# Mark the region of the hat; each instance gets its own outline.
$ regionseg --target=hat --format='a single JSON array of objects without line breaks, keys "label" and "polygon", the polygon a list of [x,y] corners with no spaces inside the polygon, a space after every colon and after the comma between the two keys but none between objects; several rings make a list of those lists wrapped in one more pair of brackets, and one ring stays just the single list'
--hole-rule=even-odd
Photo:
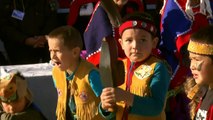
[{"label": "hat", "polygon": [[0,101],[9,103],[17,100],[23,97],[26,97],[31,103],[32,101],[32,95],[29,89],[28,88],[27,81],[25,79],[19,72],[15,71],[16,72],[12,71],[8,72],[4,70],[6,69],[0,68]]}]

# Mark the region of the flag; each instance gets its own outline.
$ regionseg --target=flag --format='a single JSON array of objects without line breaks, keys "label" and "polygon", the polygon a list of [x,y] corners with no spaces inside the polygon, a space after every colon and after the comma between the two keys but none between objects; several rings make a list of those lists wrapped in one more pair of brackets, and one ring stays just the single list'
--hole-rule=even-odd
[{"label": "flag", "polygon": [[[208,19],[206,15],[199,13],[200,7],[198,6],[194,8],[193,7],[194,16],[194,20],[189,19],[185,11],[185,5],[187,0],[166,0],[165,6],[164,6],[161,19],[161,42],[160,46],[162,50],[162,52],[171,66],[173,71],[176,69],[182,56],[181,56],[180,52],[181,48],[189,42],[190,35],[194,32],[195,32],[199,29],[211,23],[210,19]],[[212,6],[213,0],[209,0]]]},{"label": "flag", "polygon": [[162,14],[161,25],[161,48],[163,53],[166,58],[166,59],[171,66],[173,71],[177,67],[178,61],[176,58],[174,53],[176,52],[176,42],[177,36],[179,36],[182,34],[189,32],[192,24],[192,21],[189,20],[184,12],[184,11],[176,1],[177,0],[166,0],[165,6]]},{"label": "flag", "polygon": [[104,10],[100,4],[100,2],[98,2],[94,10],[90,20],[84,33],[84,40],[87,53],[86,57],[87,61],[88,61],[94,64],[94,65],[98,65],[99,63],[100,58],[100,54],[102,39],[105,37],[109,36],[113,36],[113,28],[111,24],[107,14]]}]

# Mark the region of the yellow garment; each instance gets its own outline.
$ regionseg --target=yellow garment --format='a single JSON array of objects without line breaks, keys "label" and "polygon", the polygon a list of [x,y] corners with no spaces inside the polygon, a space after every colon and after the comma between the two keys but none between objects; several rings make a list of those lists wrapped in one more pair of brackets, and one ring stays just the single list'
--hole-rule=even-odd
[{"label": "yellow garment", "polygon": [[[154,69],[156,65],[160,60],[152,56],[146,61],[146,62],[142,64],[137,68],[134,71],[134,73],[132,77],[132,83],[130,87],[130,92],[136,95],[141,96],[150,96],[152,95],[149,87],[150,83],[150,81],[154,73]],[[155,116],[149,117],[138,115],[130,114],[129,112],[128,116],[128,120],[164,120],[166,119],[164,110],[159,116]],[[121,120],[122,118],[125,106],[125,102],[123,101],[116,103],[117,105],[116,120]],[[125,83],[118,87],[124,90],[126,90],[126,78],[125,79]],[[127,60],[124,60],[125,68],[127,65]],[[126,75],[124,76],[127,77],[127,71],[125,73]],[[127,68],[124,69],[127,70]]]},{"label": "yellow garment", "polygon": [[[88,78],[89,72],[93,69],[95,69],[95,67],[91,64],[84,60],[81,60],[80,64],[73,78],[74,79],[70,81],[71,91],[69,92],[74,94],[74,96],[76,107],[76,111],[77,119],[84,120],[101,120],[102,117],[98,114],[98,105],[100,101],[101,100],[97,97],[95,95],[90,85]],[[53,71],[53,77],[55,81],[58,92],[58,101],[56,110],[57,120],[66,120],[66,116],[67,88],[67,83],[65,71],[61,71],[59,68],[55,67],[54,67],[52,73]]]}]

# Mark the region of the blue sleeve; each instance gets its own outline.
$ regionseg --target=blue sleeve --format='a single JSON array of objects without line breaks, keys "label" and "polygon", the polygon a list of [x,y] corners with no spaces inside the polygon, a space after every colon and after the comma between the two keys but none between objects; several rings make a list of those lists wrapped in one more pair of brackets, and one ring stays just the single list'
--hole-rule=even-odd
[{"label": "blue sleeve", "polygon": [[53,75],[52,76],[53,82],[55,89],[56,87],[56,80],[55,80]]},{"label": "blue sleeve", "polygon": [[101,104],[101,102],[98,107],[99,112],[102,117],[106,120],[116,120],[116,116],[115,112],[108,112],[102,109]]},{"label": "blue sleeve", "polygon": [[93,90],[93,91],[98,98],[101,94],[103,87],[101,81],[100,75],[98,71],[93,69],[93,70],[90,71],[89,76],[89,81],[90,85]]},{"label": "blue sleeve", "polygon": [[168,88],[170,81],[170,74],[169,74],[165,64],[163,63],[157,63],[156,68],[155,66],[154,74],[150,82],[150,84],[151,96],[144,97],[138,96],[135,95],[134,98],[133,105],[131,109],[131,113],[146,116],[155,116],[159,115],[162,111],[165,105],[166,94],[168,90]]}]

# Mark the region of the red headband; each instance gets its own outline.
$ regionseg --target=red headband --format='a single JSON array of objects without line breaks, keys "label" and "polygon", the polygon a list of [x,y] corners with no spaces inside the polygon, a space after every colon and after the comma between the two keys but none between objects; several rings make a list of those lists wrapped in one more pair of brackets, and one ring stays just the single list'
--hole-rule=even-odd
[{"label": "red headband", "polygon": [[138,28],[143,29],[149,32],[150,32],[155,35],[157,31],[156,27],[152,24],[142,21],[138,21],[134,20],[135,21],[127,21],[122,24],[119,28],[119,31],[120,37],[124,30],[125,30],[129,28]]}]

